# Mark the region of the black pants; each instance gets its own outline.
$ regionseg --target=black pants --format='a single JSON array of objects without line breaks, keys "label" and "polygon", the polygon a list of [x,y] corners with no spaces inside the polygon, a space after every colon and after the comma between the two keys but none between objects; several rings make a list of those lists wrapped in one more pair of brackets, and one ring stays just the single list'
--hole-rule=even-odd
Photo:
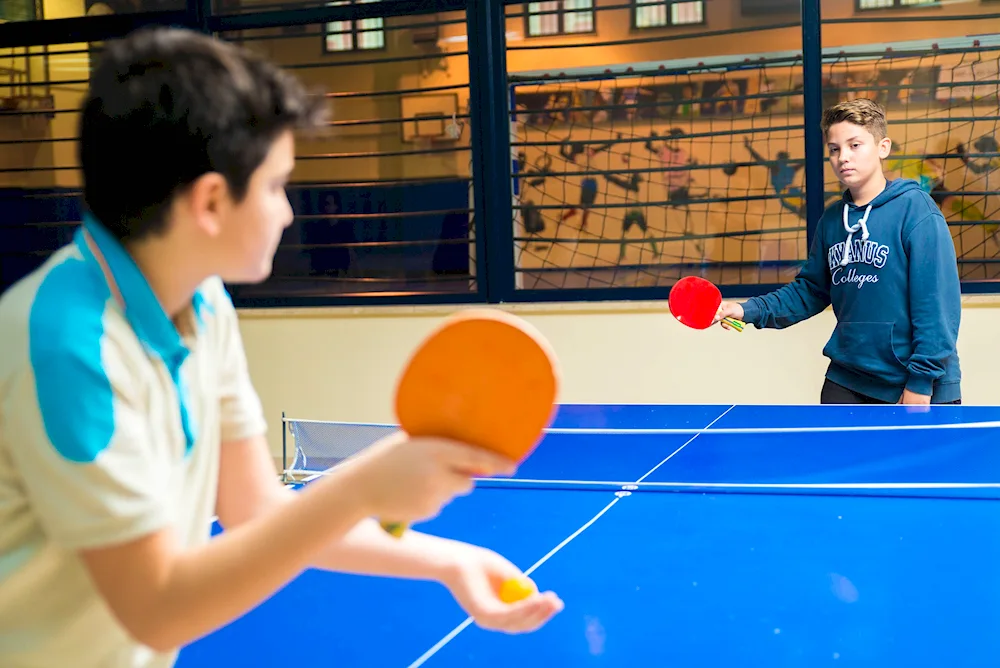
[{"label": "black pants", "polygon": [[[895,402],[887,402],[864,395],[834,383],[828,379],[826,379],[822,388],[820,400],[821,404],[886,404]],[[947,403],[954,404],[961,404],[961,399]]]}]

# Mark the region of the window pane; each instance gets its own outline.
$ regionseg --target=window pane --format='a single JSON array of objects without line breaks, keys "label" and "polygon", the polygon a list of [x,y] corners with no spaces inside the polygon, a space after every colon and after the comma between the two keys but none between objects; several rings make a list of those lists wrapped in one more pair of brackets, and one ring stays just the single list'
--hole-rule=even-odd
[{"label": "window pane", "polygon": [[541,12],[555,11],[559,9],[559,4],[557,0],[555,1],[529,3],[529,35],[535,36],[544,35],[553,35],[559,33],[559,15],[556,13],[540,15],[534,15]]},{"label": "window pane", "polygon": [[636,15],[635,19],[637,28],[645,28],[666,26],[667,22],[666,3],[661,0],[637,0]]},{"label": "window pane", "polygon": [[[382,17],[374,17],[358,21],[358,40],[360,49],[379,49],[383,48],[385,44],[383,27],[384,25]],[[361,3],[367,3],[378,2],[381,0],[357,0]]]},{"label": "window pane", "polygon": [[677,25],[688,24],[699,24],[703,22],[703,2],[699,0],[695,2],[685,2],[675,3],[671,5],[672,19],[672,23]]},{"label": "window pane", "polygon": [[0,0],[0,22],[21,21],[29,21],[37,19],[34,0]]},{"label": "window pane", "polygon": [[[594,29],[594,15],[592,10],[593,6],[592,0],[565,0],[564,5],[566,12],[564,16],[564,32],[569,33],[592,32]],[[569,10],[591,10],[589,11],[571,11]]]},{"label": "window pane", "polygon": [[[352,26],[350,21],[334,21],[326,24],[326,47],[328,51],[348,51],[353,49],[353,43]],[[329,6],[341,6],[349,4],[349,0],[335,0],[326,4]]]},{"label": "window pane", "polygon": [[364,19],[358,22],[359,26],[358,40],[360,49],[380,49],[384,47],[384,42],[383,19],[380,17],[374,18]]},{"label": "window pane", "polygon": [[894,6],[894,0],[859,0],[859,5],[860,9],[869,9],[888,8]]},{"label": "window pane", "polygon": [[351,21],[338,21],[327,24],[327,38],[326,36],[327,49],[331,51],[348,51],[353,49],[353,38]]}]

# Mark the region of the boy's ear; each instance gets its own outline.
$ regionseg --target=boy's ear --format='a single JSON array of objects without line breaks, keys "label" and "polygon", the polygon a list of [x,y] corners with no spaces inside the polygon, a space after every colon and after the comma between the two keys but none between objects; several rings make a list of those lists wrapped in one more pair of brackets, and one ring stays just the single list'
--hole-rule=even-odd
[{"label": "boy's ear", "polygon": [[201,176],[192,183],[187,190],[186,197],[188,210],[195,224],[205,233],[212,237],[216,236],[221,233],[223,211],[229,204],[229,192],[227,180],[220,174],[216,172],[209,172]]},{"label": "boy's ear", "polygon": [[889,156],[892,146],[892,142],[890,138],[886,137],[880,141],[878,146],[879,156],[883,160]]}]

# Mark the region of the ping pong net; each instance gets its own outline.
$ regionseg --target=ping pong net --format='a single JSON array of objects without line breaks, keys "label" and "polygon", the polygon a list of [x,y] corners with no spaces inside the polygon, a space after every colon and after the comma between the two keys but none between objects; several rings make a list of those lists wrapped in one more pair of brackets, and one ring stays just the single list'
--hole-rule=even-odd
[{"label": "ping pong net", "polygon": [[[662,492],[877,496],[1000,499],[1000,448],[996,444],[1000,429],[996,411],[974,416],[971,421],[934,423],[879,421],[872,424],[824,423],[754,426],[740,420],[731,428],[717,422],[653,427],[619,425],[550,427],[537,451],[512,478],[477,480],[478,487],[596,491],[627,495],[638,492]],[[284,418],[283,479],[288,484],[303,484],[324,476],[332,468],[399,429],[397,425],[293,419]]]},{"label": "ping pong net", "polygon": [[398,430],[397,425],[326,421],[303,419],[290,419],[283,416],[282,443],[282,479],[286,482],[296,482],[309,481]]}]

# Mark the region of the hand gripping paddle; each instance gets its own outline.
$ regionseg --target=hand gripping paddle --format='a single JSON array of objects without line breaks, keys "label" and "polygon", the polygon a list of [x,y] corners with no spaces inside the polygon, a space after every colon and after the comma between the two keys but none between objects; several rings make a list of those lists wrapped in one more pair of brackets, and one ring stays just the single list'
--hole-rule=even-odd
[{"label": "hand gripping paddle", "polygon": [[[426,339],[410,359],[397,385],[395,408],[400,427],[410,436],[442,437],[491,450],[519,463],[532,453],[556,413],[556,402],[561,376],[554,351],[540,333],[520,318],[498,310],[470,309],[449,318]],[[531,579],[523,577],[505,580],[498,593],[502,601],[510,603],[530,596],[536,590]],[[382,521],[382,528],[395,537],[401,536],[406,528],[404,524]]]},{"label": "hand gripping paddle", "polygon": [[[468,309],[450,317],[425,339],[407,363],[396,388],[395,410],[401,429],[412,437],[440,437],[491,450],[519,463],[533,451],[556,412],[556,399],[561,378],[554,351],[540,333],[520,318],[498,310],[488,309]],[[406,527],[399,523],[383,522],[382,526],[391,534],[400,536]]]},{"label": "hand gripping paddle", "polygon": [[[695,276],[689,276],[679,280],[672,288],[669,294],[668,300],[670,311],[679,322],[692,328],[702,330],[711,326],[721,306],[722,298],[720,290],[711,281]],[[738,332],[742,332],[745,325],[742,321],[727,317],[722,320]]]}]

